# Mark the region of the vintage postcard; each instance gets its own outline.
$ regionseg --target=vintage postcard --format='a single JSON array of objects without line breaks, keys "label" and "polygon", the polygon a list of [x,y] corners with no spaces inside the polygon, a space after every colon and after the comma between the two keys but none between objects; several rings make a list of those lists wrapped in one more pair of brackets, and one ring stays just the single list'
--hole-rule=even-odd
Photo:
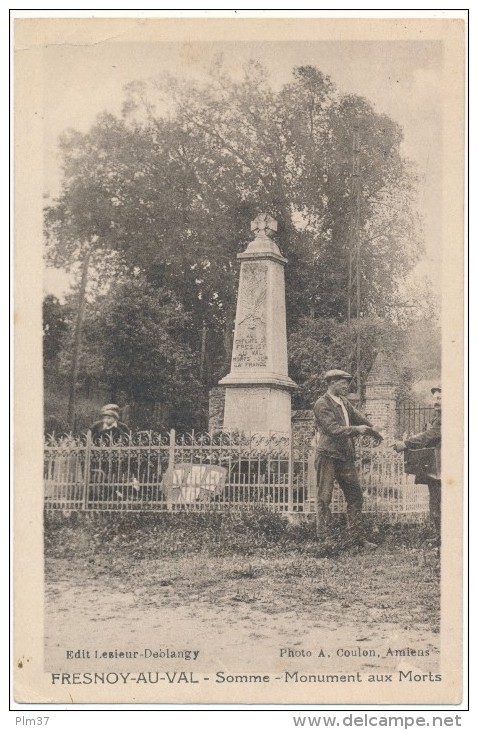
[{"label": "vintage postcard", "polygon": [[17,703],[328,705],[459,705],[463,699],[463,333],[465,25],[464,18],[22,18],[14,24],[15,72],[15,587],[14,698]]}]

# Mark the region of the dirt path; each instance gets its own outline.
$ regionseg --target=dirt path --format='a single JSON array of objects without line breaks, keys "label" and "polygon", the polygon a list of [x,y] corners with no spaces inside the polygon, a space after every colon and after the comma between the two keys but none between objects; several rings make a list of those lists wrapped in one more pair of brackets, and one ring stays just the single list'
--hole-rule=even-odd
[{"label": "dirt path", "polygon": [[[437,613],[438,581],[435,568],[419,550],[406,550],[359,556],[344,555],[333,561],[294,556],[238,562],[235,558],[197,557],[108,564],[99,560],[92,562],[50,559],[47,564],[45,642],[45,669],[49,671],[163,671],[236,672],[240,671],[369,672],[414,668],[425,672],[439,669],[439,636],[431,615]],[[105,652],[137,652],[136,658],[95,658]],[[162,654],[188,650],[200,652],[196,659],[186,659]],[[80,652],[77,658],[67,658],[67,651]]]}]

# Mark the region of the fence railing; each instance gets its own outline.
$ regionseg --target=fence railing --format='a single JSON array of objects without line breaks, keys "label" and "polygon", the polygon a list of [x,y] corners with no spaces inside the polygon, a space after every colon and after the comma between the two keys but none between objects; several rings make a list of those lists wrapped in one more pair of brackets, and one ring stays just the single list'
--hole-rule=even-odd
[{"label": "fence railing", "polygon": [[401,439],[404,433],[413,434],[426,430],[427,425],[432,421],[436,414],[435,410],[433,406],[426,406],[414,403],[407,402],[403,403],[399,403],[396,408],[396,437]]},{"label": "fence railing", "polygon": [[[234,433],[222,431],[207,433],[176,434],[174,430],[167,433],[139,432],[130,434],[119,441],[94,443],[89,436],[77,437],[48,437],[45,447],[45,505],[47,510],[134,511],[197,511],[263,507],[274,511],[292,513],[309,513],[315,511],[315,487],[314,450],[310,442],[286,433]],[[364,511],[381,515],[424,515],[428,509],[428,494],[425,487],[413,484],[413,478],[405,475],[403,456],[384,446],[379,446],[362,437],[356,443],[357,465],[364,493]],[[331,509],[339,513],[346,508],[341,491],[336,488]]]}]

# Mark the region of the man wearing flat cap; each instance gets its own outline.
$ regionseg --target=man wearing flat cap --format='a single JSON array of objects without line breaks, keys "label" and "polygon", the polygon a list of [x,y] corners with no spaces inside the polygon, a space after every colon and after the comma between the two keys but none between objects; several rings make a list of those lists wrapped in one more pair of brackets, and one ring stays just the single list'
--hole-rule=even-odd
[{"label": "man wearing flat cap", "polygon": [[381,438],[363,414],[352,406],[347,397],[352,376],[343,370],[334,369],[325,373],[324,378],[327,384],[327,392],[316,401],[314,408],[314,412],[319,433],[316,462],[317,474],[317,522],[318,534],[325,534],[330,520],[330,509],[335,479],[342,489],[347,505],[348,527],[353,540],[357,545],[375,547],[375,545],[364,538],[362,530],[362,492],[355,464],[353,436],[369,434]]},{"label": "man wearing flat cap", "polygon": [[434,417],[426,430],[408,437],[403,441],[398,441],[393,444],[394,451],[401,452],[407,449],[413,450],[434,448],[436,456],[433,473],[418,474],[414,483],[427,484],[429,491],[429,506],[430,518],[434,527],[437,538],[440,539],[441,527],[441,385],[436,385],[430,389],[433,396],[435,413]]}]

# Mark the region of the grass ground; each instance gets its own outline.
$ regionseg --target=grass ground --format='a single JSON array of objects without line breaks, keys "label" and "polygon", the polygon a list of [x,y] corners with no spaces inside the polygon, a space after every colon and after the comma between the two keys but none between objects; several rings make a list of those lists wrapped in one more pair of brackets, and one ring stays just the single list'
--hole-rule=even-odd
[{"label": "grass ground", "polygon": [[[205,652],[212,643],[224,658],[238,644],[261,649],[264,656],[275,655],[278,645],[306,646],[311,642],[328,646],[375,647],[377,666],[382,667],[387,647],[417,647],[427,653],[427,662],[437,659],[439,623],[439,559],[437,551],[423,537],[424,527],[386,526],[374,535],[380,545],[371,553],[344,546],[340,529],[334,541],[316,542],[312,524],[290,527],[277,516],[266,513],[251,515],[192,515],[102,516],[73,523],[51,518],[46,523],[46,577],[47,615],[46,660],[58,668],[64,657],[64,646],[139,645],[191,642]],[[397,660],[387,660],[390,669]]]}]

